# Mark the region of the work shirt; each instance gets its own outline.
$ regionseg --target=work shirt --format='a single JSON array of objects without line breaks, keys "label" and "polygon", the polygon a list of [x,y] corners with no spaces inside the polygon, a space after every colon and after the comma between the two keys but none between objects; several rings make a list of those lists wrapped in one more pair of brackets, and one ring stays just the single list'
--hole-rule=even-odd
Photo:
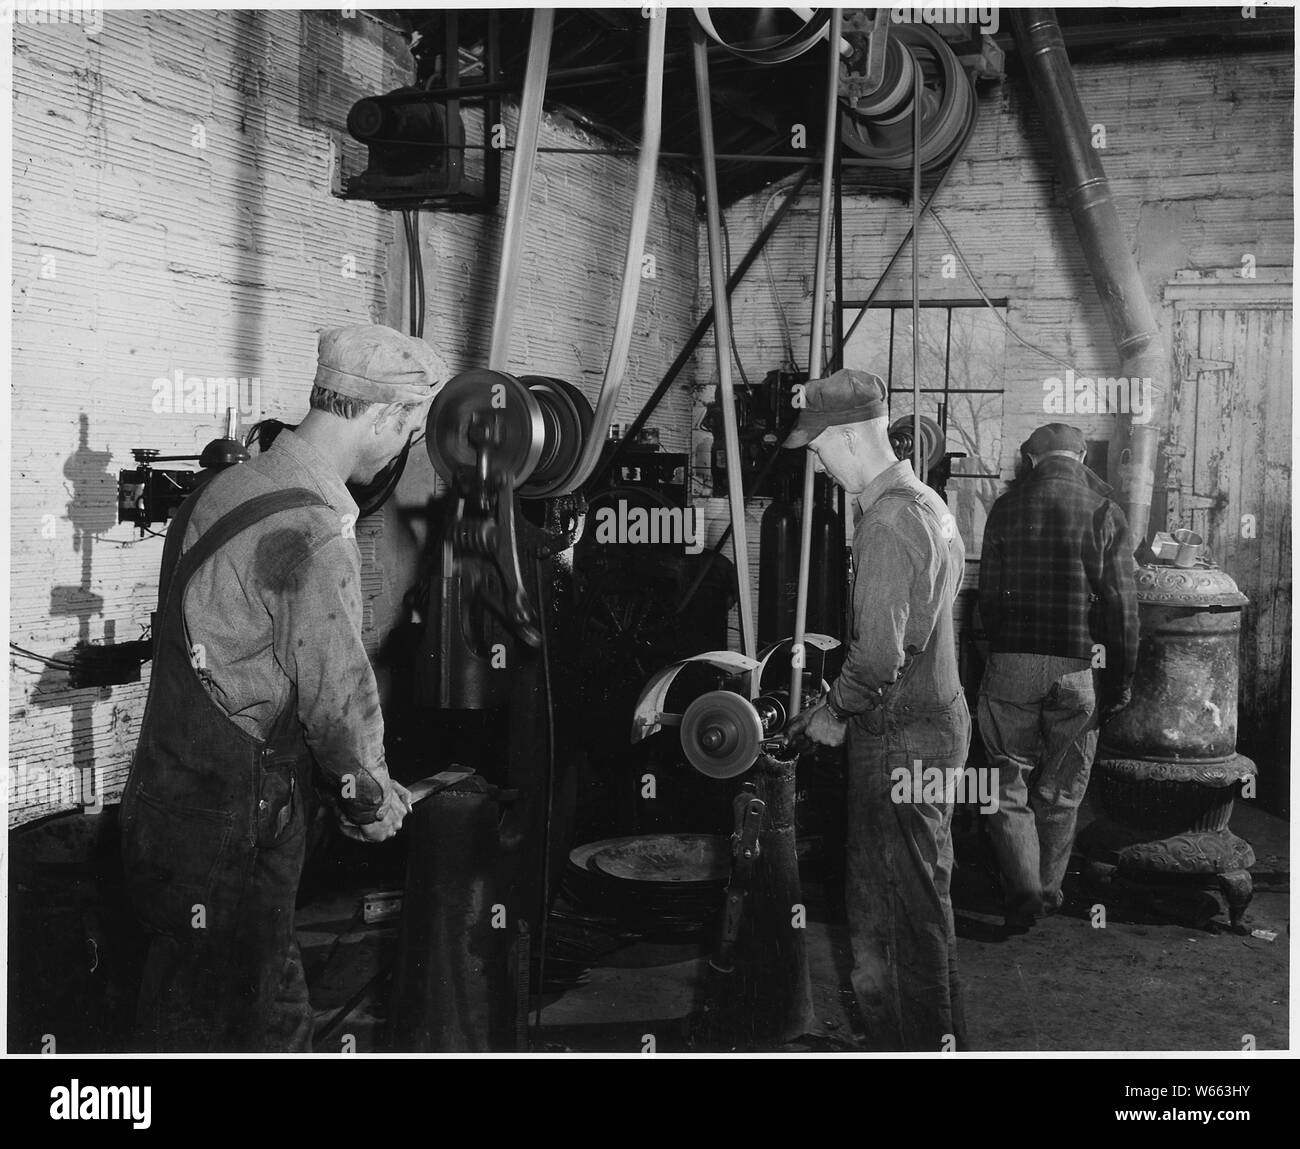
[{"label": "work shirt", "polygon": [[197,667],[211,695],[236,725],[264,740],[297,686],[297,715],[307,743],[349,818],[360,825],[374,820],[389,787],[383,744],[384,728],[375,678],[362,642],[359,550],[353,533],[359,509],[335,469],[306,440],[285,429],[267,451],[216,476],[199,495],[183,544],[186,551],[204,531],[234,507],[265,492],[302,487],[319,494],[329,506],[300,508],[272,516],[236,536],[195,573],[185,599],[185,620]]},{"label": "work shirt", "polygon": [[992,652],[1029,653],[1093,660],[1097,643],[1104,647],[1103,692],[1110,696],[1133,681],[1138,652],[1138,621],[1132,549],[1127,522],[1121,508],[1108,497],[1112,489],[1078,460],[1060,455],[1043,458],[1027,477],[996,501],[987,519],[983,539],[979,592],[981,618]]},{"label": "work shirt", "polygon": [[881,707],[894,711],[933,710],[949,705],[961,694],[952,629],[952,604],[963,577],[964,547],[954,519],[940,495],[916,479],[908,462],[898,461],[877,476],[858,496],[859,516],[852,542],[854,565],[852,630],[843,669],[830,691],[830,702],[837,711],[854,715]]}]

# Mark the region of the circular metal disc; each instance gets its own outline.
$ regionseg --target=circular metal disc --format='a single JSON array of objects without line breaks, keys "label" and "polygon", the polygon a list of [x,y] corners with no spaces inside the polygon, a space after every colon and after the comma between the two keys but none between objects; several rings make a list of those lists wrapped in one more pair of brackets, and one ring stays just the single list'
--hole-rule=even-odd
[{"label": "circular metal disc", "polygon": [[594,409],[586,396],[579,388],[563,379],[551,378],[548,383],[567,396],[577,414],[579,426],[579,438],[572,465],[557,486],[555,494],[563,495],[572,493],[576,488],[576,480],[583,450],[592,432],[594,421]]},{"label": "circular metal disc", "polygon": [[497,465],[513,474],[516,487],[527,480],[537,466],[545,439],[543,418],[537,400],[519,380],[509,374],[485,369],[472,369],[461,373],[449,380],[432,403],[426,425],[428,454],[437,474],[449,482],[457,468],[476,465],[477,451],[470,433],[473,422],[496,424],[500,432],[500,442],[495,455]]},{"label": "circular metal disc", "polygon": [[692,766],[706,776],[717,779],[730,779],[742,774],[754,764],[758,757],[762,733],[760,720],[753,706],[741,696],[730,691],[718,690],[703,695],[692,702],[683,714],[680,732],[682,748]]},{"label": "circular metal disc", "polygon": [[652,885],[687,887],[710,886],[725,882],[730,875],[731,861],[728,839],[719,836],[696,834],[651,834],[600,842],[588,862],[589,867],[612,878]]},{"label": "circular metal disc", "polygon": [[526,497],[542,497],[567,493],[566,484],[574,475],[593,421],[593,414],[589,403],[579,390],[561,379],[536,376],[523,376],[520,380],[538,400],[544,423],[545,439],[539,464],[520,494]]}]

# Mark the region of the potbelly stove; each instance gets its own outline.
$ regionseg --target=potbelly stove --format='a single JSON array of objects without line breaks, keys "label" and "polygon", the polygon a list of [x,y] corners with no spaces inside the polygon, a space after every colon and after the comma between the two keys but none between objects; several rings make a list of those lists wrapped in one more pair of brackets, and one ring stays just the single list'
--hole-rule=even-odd
[{"label": "potbelly stove", "polygon": [[1238,931],[1253,890],[1248,868],[1256,861],[1251,845],[1231,832],[1228,825],[1239,787],[1251,793],[1256,764],[1236,751],[1239,644],[1242,608],[1249,602],[1226,572],[1205,561],[1190,569],[1159,565],[1141,566],[1136,575],[1141,641],[1131,703],[1103,727],[1093,772],[1092,790],[1104,813],[1080,834],[1079,847],[1088,860],[1088,876],[1104,881],[1121,878],[1150,881],[1199,878],[1218,887],[1226,897],[1232,927]]}]

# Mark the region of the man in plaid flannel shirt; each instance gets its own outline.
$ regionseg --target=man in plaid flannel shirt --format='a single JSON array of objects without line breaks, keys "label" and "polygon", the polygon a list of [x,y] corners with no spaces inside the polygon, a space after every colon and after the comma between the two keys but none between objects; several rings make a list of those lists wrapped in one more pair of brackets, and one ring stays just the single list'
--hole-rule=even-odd
[{"label": "man in plaid flannel shirt", "polygon": [[1097,744],[1099,719],[1127,704],[1137,659],[1138,625],[1132,542],[1124,512],[1108,497],[1111,489],[1083,464],[1087,445],[1079,429],[1055,422],[1037,429],[1020,449],[1033,470],[993,505],[984,530],[979,591],[980,611],[991,651],[981,687],[978,722],[990,765],[999,771],[999,806],[989,825],[1003,880],[1007,929],[1018,932],[1031,926],[1037,915],[1055,912],[1063,901],[1062,885],[1074,840],[1078,808],[1084,795]]}]

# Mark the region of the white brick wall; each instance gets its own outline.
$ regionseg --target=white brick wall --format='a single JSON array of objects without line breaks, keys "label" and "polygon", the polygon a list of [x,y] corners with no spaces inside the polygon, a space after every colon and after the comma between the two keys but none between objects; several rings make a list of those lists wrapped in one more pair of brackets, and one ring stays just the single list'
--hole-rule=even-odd
[{"label": "white brick wall", "polygon": [[[262,415],[297,420],[306,404],[319,328],[358,321],[406,326],[401,228],[389,212],[329,196],[329,146],[354,99],[405,84],[412,64],[402,38],[365,17],[283,11],[108,12],[97,37],[72,24],[14,28],[14,350],[12,404],[11,640],[48,657],[67,657],[76,642],[137,639],[155,603],[161,542],[116,524],[116,477],[136,446],[195,454],[220,431],[217,416],[152,413],[153,379],[174,374],[260,378]],[[563,376],[595,396],[609,347],[635,168],[628,158],[542,156],[520,298],[514,370]],[[135,743],[148,681],[105,689],[69,691],[64,673],[16,656],[11,659],[10,822],[21,823],[99,794],[117,800]],[[486,350],[505,197],[495,216],[423,216],[428,314],[426,333],[458,368],[481,364]],[[688,333],[696,313],[696,244],[692,196],[683,183],[662,181],[647,249],[657,255],[658,279],[645,282],[620,419],[630,419]],[[396,602],[413,572],[413,547],[379,539],[367,592]],[[689,375],[656,415],[666,449],[682,449],[686,442]],[[401,501],[421,504],[433,488],[430,463],[417,453],[400,489]],[[587,137],[549,118],[542,145],[581,147]],[[355,256],[355,278],[340,273],[345,254]],[[200,125],[206,147],[193,146]]]},{"label": "white brick wall", "polygon": [[[1259,266],[1288,266],[1293,261],[1292,138],[1293,59],[1287,52],[1079,66],[1075,75],[1090,123],[1106,125],[1106,148],[1100,153],[1123,225],[1136,253],[1159,317],[1160,288],[1181,268],[1239,267],[1243,253],[1254,253]],[[1078,375],[1115,375],[1119,358],[1058,189],[1039,114],[1023,81],[1009,80],[980,106],[980,119],[959,171],[954,171],[935,206],[990,297],[1010,299],[1008,322],[1024,339],[1076,365]],[[845,298],[864,299],[910,225],[910,207],[898,199],[859,194],[847,196],[844,205]],[[817,192],[813,182],[768,247],[802,367],[807,363]],[[1043,421],[1043,380],[1064,370],[1007,338],[1003,474],[1010,475],[1019,443]],[[761,261],[732,298],[738,338],[752,379],[777,366],[784,357],[780,323]],[[973,298],[976,293],[960,268],[956,279],[941,278],[941,262],[950,244],[935,225],[923,222],[920,249],[923,298]],[[757,234],[768,190],[738,203],[727,215],[736,260]],[[910,252],[905,251],[880,299],[910,299]],[[1110,438],[1113,418],[1075,416],[1089,436]],[[711,389],[715,373],[711,343],[699,350],[700,384]],[[708,277],[701,229],[701,276]]]}]

